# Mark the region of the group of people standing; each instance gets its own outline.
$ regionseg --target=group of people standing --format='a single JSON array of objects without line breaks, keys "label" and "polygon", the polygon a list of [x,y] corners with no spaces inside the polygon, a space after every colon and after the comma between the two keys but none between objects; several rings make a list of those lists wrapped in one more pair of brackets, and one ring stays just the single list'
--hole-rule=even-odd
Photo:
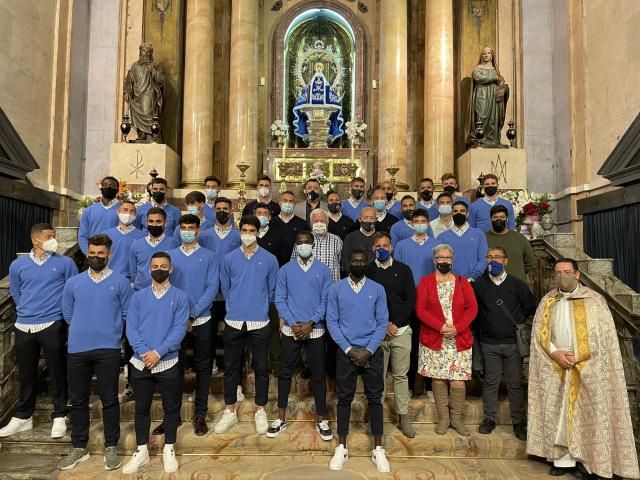
[{"label": "group of people standing", "polygon": [[[223,183],[214,176],[204,179],[204,192],[194,191],[185,196],[186,215],[166,201],[167,181],[156,177],[149,186],[150,201],[140,205],[117,200],[118,180],[109,176],[101,181],[101,200],[83,212],[77,239],[88,268],[80,274],[71,259],[58,254],[53,226],[39,223],[31,228],[32,251],[11,263],[10,290],[17,307],[16,352],[20,374],[20,401],[10,423],[0,430],[0,438],[31,429],[36,397],[38,356],[42,347],[48,364],[54,404],[52,438],[66,435],[67,403],[70,399],[73,449],[58,465],[67,470],[88,459],[91,381],[95,374],[103,412],[106,469],[119,468],[120,400],[134,399],[137,449],[122,471],[133,474],[149,461],[150,414],[154,391],[160,391],[165,420],[152,433],[165,435],[163,463],[166,473],[179,469],[175,450],[186,367],[195,372],[193,429],[196,435],[206,435],[210,378],[217,369],[215,354],[218,323],[224,323],[224,410],[213,430],[223,435],[237,424],[247,344],[255,377],[255,432],[274,439],[287,427],[287,408],[293,373],[302,365],[310,381],[315,403],[315,428],[322,441],[334,439],[327,415],[327,385],[336,390],[338,445],[328,467],[340,471],[348,460],[347,438],[357,378],[362,376],[373,440],[371,459],[380,473],[391,471],[382,443],[385,378],[391,372],[398,427],[408,439],[417,435],[409,416],[409,401],[416,373],[430,380],[438,418],[435,433],[444,434],[451,428],[464,437],[472,434],[464,423],[465,382],[471,379],[474,348],[484,359],[482,435],[491,433],[496,425],[498,388],[504,373],[515,437],[527,443],[528,452],[555,462],[550,473],[557,476],[578,467],[595,476],[637,476],[637,465],[619,349],[611,315],[602,297],[579,282],[578,264],[572,259],[558,259],[554,265],[557,285],[537,306],[526,279],[535,262],[529,241],[516,232],[512,204],[498,195],[498,178],[487,174],[483,180],[485,196],[472,203],[458,194],[455,175],[442,176],[443,193],[434,198],[434,181],[426,177],[419,182],[418,202],[410,194],[396,201],[394,185],[387,181],[373,190],[370,203],[365,198],[365,180],[352,179],[348,199],[333,191],[322,202],[320,184],[311,178],[304,186],[305,201],[297,202],[294,192],[282,192],[277,203],[272,197],[269,176],[258,179],[257,199],[246,204],[236,229],[230,200],[219,195]],[[534,313],[529,384],[528,417],[517,329]],[[266,411],[270,370],[278,377],[278,418],[269,422]],[[129,386],[118,398],[122,349]],[[593,434],[597,433],[611,441],[606,451],[596,446]],[[188,345],[194,353],[189,360],[183,353]]]}]

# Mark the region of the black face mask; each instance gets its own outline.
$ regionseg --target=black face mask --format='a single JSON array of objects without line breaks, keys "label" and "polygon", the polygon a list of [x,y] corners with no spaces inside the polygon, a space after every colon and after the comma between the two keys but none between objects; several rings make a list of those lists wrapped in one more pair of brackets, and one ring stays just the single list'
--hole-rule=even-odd
[{"label": "black face mask", "polygon": [[155,202],[160,204],[164,202],[165,198],[165,192],[152,192],[152,197]]},{"label": "black face mask", "polygon": [[351,192],[352,196],[356,199],[359,200],[363,195],[364,191],[362,190],[352,189]]},{"label": "black face mask", "polygon": [[506,222],[507,221],[499,219],[501,220],[495,220],[491,222],[493,230],[498,233],[503,231],[506,227]]},{"label": "black face mask", "polygon": [[462,213],[454,213],[452,217],[455,225],[459,227],[463,225],[466,221],[466,215]]},{"label": "black face mask", "polygon": [[164,226],[147,226],[147,229],[149,233],[152,237],[156,238],[162,235],[164,231]]},{"label": "black face mask", "polygon": [[498,189],[498,187],[496,186],[488,186],[484,188],[484,191],[485,195],[489,196],[493,196],[497,193]]},{"label": "black face mask", "polygon": [[308,193],[307,194],[307,198],[309,202],[315,202],[319,197],[320,196],[319,193],[313,190]]},{"label": "black face mask", "polygon": [[443,188],[444,193],[449,193],[447,194],[451,195],[456,191],[456,187],[451,186],[447,186]]},{"label": "black face mask", "polygon": [[350,272],[355,278],[359,279],[363,277],[366,269],[366,265],[350,265]]},{"label": "black face mask", "polygon": [[387,192],[386,195],[387,201],[391,201],[392,200],[394,195],[393,192]]},{"label": "black face mask", "polygon": [[437,263],[436,266],[436,268],[440,273],[445,274],[449,273],[451,270],[451,264],[449,263]]},{"label": "black face mask", "polygon": [[222,224],[226,224],[228,221],[230,216],[228,212],[224,211],[218,211],[220,212],[216,212],[216,218],[218,223]]},{"label": "black face mask", "polygon": [[106,267],[108,260],[107,258],[104,258],[96,256],[88,256],[87,258],[89,267],[93,270],[97,272],[101,271]]},{"label": "black face mask", "polygon": [[102,187],[100,190],[103,197],[108,200],[113,200],[116,196],[118,192],[118,189],[111,187]]},{"label": "black face mask", "polygon": [[335,214],[339,212],[341,207],[340,203],[332,203],[328,204],[328,209],[331,213]]},{"label": "black face mask", "polygon": [[152,274],[151,275],[152,279],[158,283],[162,283],[169,277],[170,273],[168,270],[155,270],[150,273]]},{"label": "black face mask", "polygon": [[429,190],[424,190],[420,192],[420,196],[423,201],[430,201],[433,197],[433,192]]},{"label": "black face mask", "polygon": [[408,209],[410,210],[406,210],[402,211],[402,214],[405,220],[411,220],[414,212],[414,210]]},{"label": "black face mask", "polygon": [[374,226],[374,222],[371,222],[367,221],[365,222],[361,222],[361,226],[365,231],[369,231],[373,230]]}]

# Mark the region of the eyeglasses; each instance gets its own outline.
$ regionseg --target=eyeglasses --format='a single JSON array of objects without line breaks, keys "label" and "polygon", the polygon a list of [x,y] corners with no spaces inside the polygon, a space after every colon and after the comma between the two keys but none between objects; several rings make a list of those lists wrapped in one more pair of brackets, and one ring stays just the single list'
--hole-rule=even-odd
[{"label": "eyeglasses", "polygon": [[493,255],[488,255],[484,258],[489,261],[496,260],[501,260],[506,258],[506,257],[501,255],[497,255],[491,256]]},{"label": "eyeglasses", "polygon": [[566,271],[562,272],[555,272],[552,274],[556,277],[564,276],[571,277],[569,276],[574,276],[576,272],[574,271]]},{"label": "eyeglasses", "polygon": [[437,261],[451,261],[452,259],[452,257],[448,256],[447,257],[441,256],[436,256],[435,259]]}]

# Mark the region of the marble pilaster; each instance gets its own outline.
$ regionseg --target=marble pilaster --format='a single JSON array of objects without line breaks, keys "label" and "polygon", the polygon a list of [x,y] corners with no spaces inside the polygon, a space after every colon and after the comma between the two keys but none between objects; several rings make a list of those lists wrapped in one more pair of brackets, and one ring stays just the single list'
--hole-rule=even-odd
[{"label": "marble pilaster", "polygon": [[438,185],[442,174],[453,171],[454,157],[454,66],[453,43],[453,0],[429,0],[426,5],[425,90],[424,100],[425,104],[424,127],[424,166],[423,175],[433,178]]},{"label": "marble pilaster", "polygon": [[396,183],[400,189],[407,189],[407,178],[415,176],[407,171],[407,30],[408,26],[407,6],[406,2],[380,1],[380,70],[378,159],[377,182],[390,178],[385,168],[396,165],[400,169],[396,177]]},{"label": "marble pilaster", "polygon": [[213,108],[214,30],[213,26],[214,14],[213,0],[190,0],[186,5],[186,27],[183,128],[182,159],[182,187],[200,187],[205,176],[210,175],[212,171],[213,153]]}]

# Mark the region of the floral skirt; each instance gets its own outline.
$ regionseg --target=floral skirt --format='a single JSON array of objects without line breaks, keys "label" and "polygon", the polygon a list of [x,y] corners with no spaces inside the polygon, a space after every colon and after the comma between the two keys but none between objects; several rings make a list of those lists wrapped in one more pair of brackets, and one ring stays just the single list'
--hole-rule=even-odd
[{"label": "floral skirt", "polygon": [[470,380],[472,367],[472,348],[462,351],[457,351],[455,337],[443,337],[442,350],[433,350],[421,344],[419,347],[418,370],[419,374],[423,376],[437,379],[450,380]]}]

